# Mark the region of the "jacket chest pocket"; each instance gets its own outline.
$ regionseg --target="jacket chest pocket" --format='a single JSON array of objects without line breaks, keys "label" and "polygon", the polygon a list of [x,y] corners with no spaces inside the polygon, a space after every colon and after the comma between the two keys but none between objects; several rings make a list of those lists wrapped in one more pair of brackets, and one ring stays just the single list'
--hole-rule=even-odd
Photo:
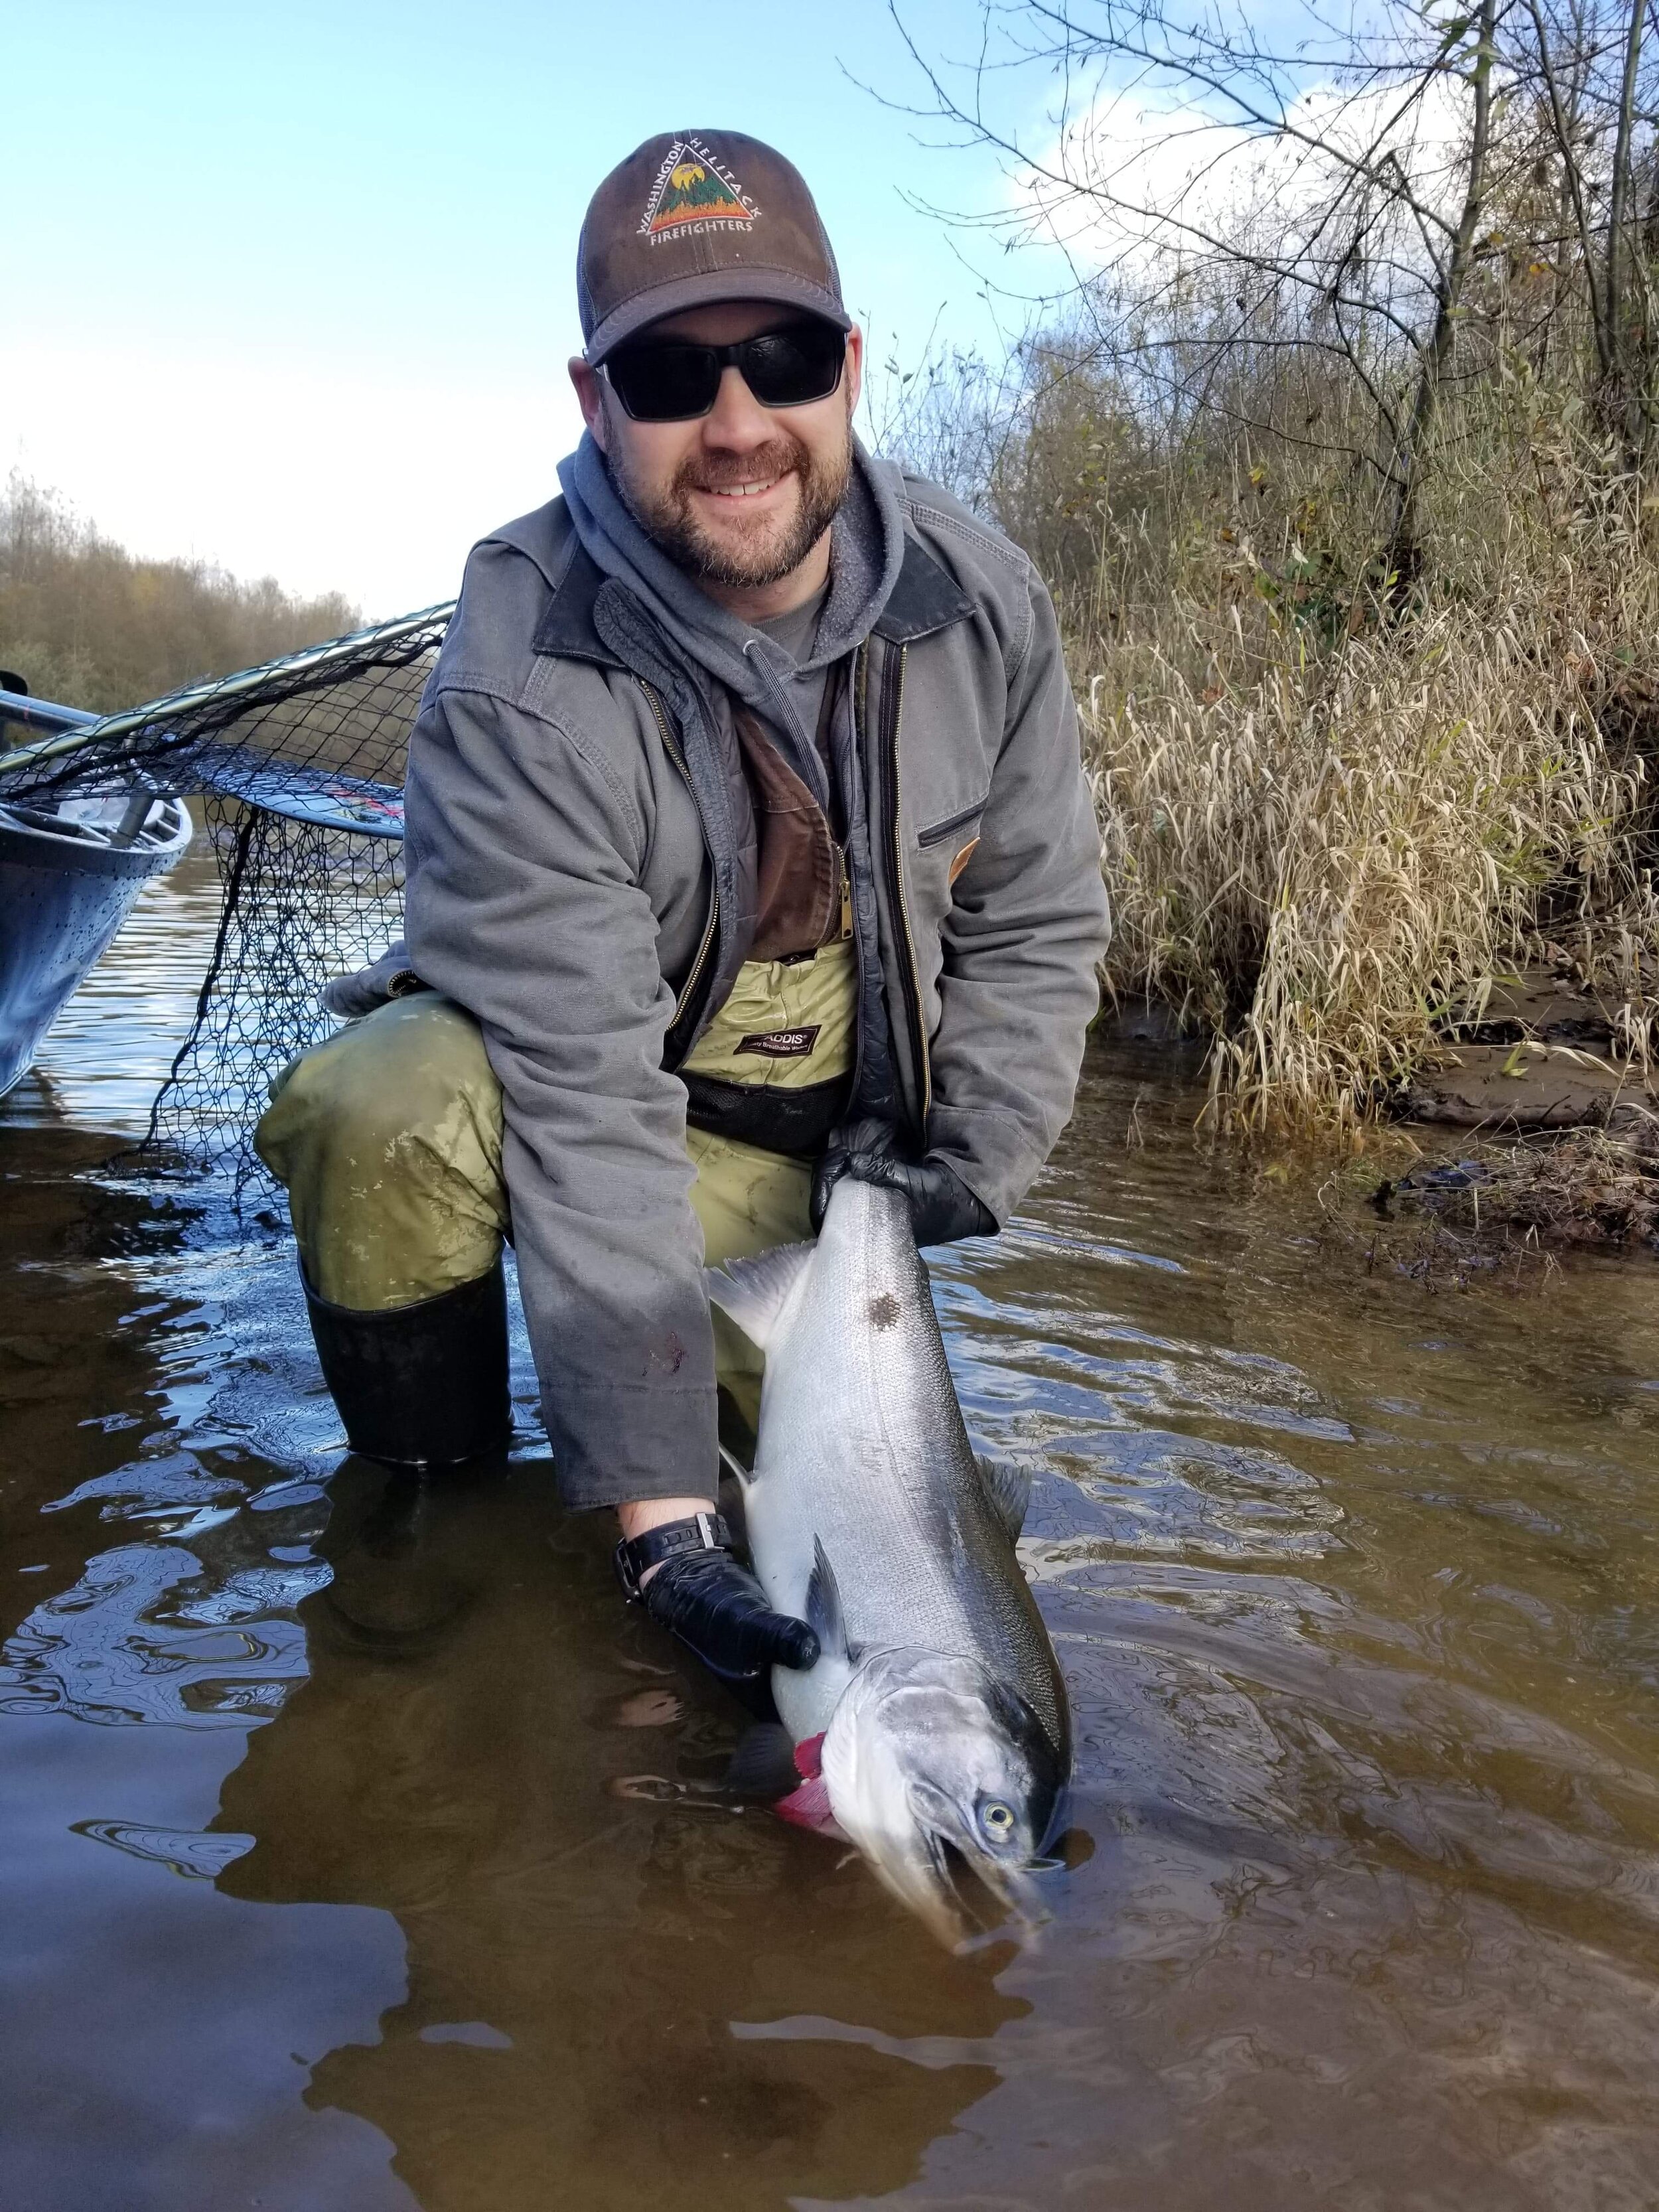
[{"label": "jacket chest pocket", "polygon": [[957,884],[976,850],[988,792],[969,803],[958,805],[924,823],[912,836],[907,866],[914,929],[918,950],[925,1031],[931,1038],[939,1017],[939,983],[944,933],[955,902]]},{"label": "jacket chest pocket", "polygon": [[978,838],[979,826],[989,794],[985,794],[918,830],[915,844],[922,854],[948,847],[950,872],[952,879],[965,862]]},{"label": "jacket chest pocket", "polygon": [[910,869],[917,905],[931,920],[940,921],[950,908],[956,882],[971,860],[979,840],[981,823],[989,793],[983,793],[969,803],[960,805],[924,823],[915,833]]}]

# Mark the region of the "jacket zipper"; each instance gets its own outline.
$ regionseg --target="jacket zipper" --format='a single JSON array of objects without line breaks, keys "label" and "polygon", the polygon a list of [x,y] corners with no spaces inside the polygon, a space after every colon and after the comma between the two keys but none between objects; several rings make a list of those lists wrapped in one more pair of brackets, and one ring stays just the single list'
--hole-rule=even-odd
[{"label": "jacket zipper", "polygon": [[888,787],[884,794],[890,818],[891,890],[903,932],[902,981],[915,1058],[921,1082],[921,1139],[925,1145],[932,1098],[930,1053],[921,1015],[921,988],[903,873],[899,737],[908,647],[898,646],[896,669],[890,655],[884,671],[882,712],[883,769]]},{"label": "jacket zipper", "polygon": [[[693,963],[677,1000],[668,1030],[671,1036],[690,1002],[700,981],[716,935],[719,915],[718,882],[714,873],[711,857],[711,894],[708,911]],[[665,750],[684,781],[696,805],[696,793],[690,777],[689,768],[667,713],[654,687],[642,678],[637,679],[650,706]]]}]

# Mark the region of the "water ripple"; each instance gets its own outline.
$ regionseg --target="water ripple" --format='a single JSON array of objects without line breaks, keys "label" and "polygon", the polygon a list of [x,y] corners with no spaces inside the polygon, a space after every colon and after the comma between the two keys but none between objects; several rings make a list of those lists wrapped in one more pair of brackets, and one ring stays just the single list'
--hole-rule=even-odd
[{"label": "water ripple", "polygon": [[165,1617],[169,1606],[177,1619],[179,1596],[204,1581],[204,1565],[195,1553],[168,1544],[123,1546],[97,1555],[72,1588],[36,1607],[0,1650],[0,1712],[64,1713],[105,1725],[205,1725],[275,1713],[307,1674],[304,1635],[295,1621],[276,1617],[264,1637],[245,1636],[233,1646],[204,1648],[194,1625],[170,1627]]}]

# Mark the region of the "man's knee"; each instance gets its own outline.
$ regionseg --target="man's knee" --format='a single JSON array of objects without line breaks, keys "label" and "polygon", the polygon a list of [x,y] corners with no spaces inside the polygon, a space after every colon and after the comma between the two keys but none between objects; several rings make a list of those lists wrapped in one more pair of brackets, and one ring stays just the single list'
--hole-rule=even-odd
[{"label": "man's knee", "polygon": [[477,1024],[460,1008],[431,993],[392,1001],[291,1063],[272,1086],[272,1101],[256,1133],[256,1149],[279,1179],[288,1182],[301,1153],[320,1146],[334,1154],[372,1164],[411,1142],[449,1150],[458,1122],[464,1121],[499,1151],[500,1097]]},{"label": "man's knee", "polygon": [[381,1007],[294,1063],[278,1080],[254,1140],[260,1157],[288,1189],[291,1218],[308,1281],[319,1296],[342,1307],[378,1310],[420,1301],[489,1272],[508,1222],[501,1168],[501,1099],[476,1024],[461,1009],[424,993]]}]

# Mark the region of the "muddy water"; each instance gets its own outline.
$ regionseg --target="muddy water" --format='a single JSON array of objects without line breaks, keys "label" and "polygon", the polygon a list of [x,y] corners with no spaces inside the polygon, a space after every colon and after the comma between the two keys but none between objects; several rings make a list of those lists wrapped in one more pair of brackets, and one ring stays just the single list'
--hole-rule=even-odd
[{"label": "muddy water", "polygon": [[533,1434],[503,1473],[415,1490],[341,1457],[276,1224],[234,1222],[213,1186],[161,1184],[108,1158],[179,1029],[213,918],[209,889],[194,875],[158,888],[0,1121],[3,1681],[0,1685],[0,2201],[40,2212],[359,2212],[860,2205],[953,2208],[1651,2207],[1659,2191],[1659,1271],[1574,1260],[1547,1290],[1425,1288],[1323,1235],[1317,1194],[1193,1150],[1191,1089],[1123,1047],[1092,1056],[1073,1128],[1012,1234],[937,1270],[955,1369],[977,1436],[1041,1465],[1025,1552],[1069,1678],[1081,1749],[1072,1861],[1040,1939],[950,1960],[818,1838],[672,1794],[719,1770],[736,1717],[613,1597],[602,1527],[560,1516]]}]

